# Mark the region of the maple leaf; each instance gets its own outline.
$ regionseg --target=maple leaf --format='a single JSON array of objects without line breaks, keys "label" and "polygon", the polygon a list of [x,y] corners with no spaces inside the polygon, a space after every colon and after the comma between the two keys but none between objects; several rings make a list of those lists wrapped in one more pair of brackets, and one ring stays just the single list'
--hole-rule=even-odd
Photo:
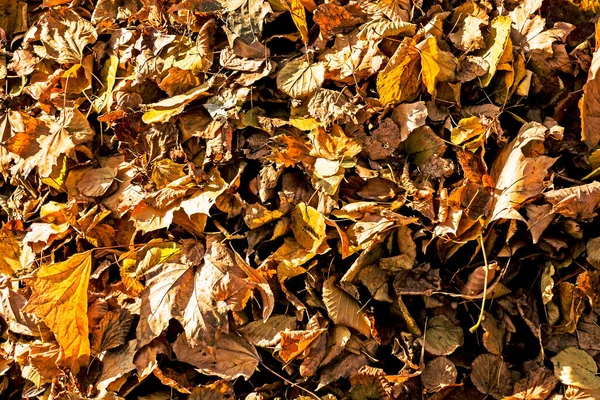
[{"label": "maple leaf", "polygon": [[93,44],[97,38],[97,34],[92,24],[88,21],[82,18],[74,11],[68,8],[62,8],[44,13],[37,23],[38,27],[28,31],[25,37],[25,41],[41,40],[43,44],[43,48],[36,49],[41,57],[50,57],[63,64],[70,63],[78,63],[82,61],[84,48],[89,44]]},{"label": "maple leaf", "polygon": [[90,354],[90,345],[88,335],[88,323],[87,312],[88,296],[87,292],[92,265],[92,252],[74,254],[66,261],[42,266],[29,281],[32,293],[24,312],[31,312],[39,317],[55,335],[61,350],[57,363],[67,367],[76,374],[80,367],[87,364]]}]

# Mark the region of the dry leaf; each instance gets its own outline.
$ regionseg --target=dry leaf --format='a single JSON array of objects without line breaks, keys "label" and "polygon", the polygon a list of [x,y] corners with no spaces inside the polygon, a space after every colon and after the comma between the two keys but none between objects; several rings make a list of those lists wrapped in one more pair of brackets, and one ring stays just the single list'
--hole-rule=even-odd
[{"label": "dry leaf", "polygon": [[420,82],[414,77],[418,76],[421,66],[421,57],[413,39],[409,38],[404,38],[402,42],[384,69],[379,74],[377,80],[377,88],[380,98],[380,102],[385,105],[392,104],[396,104],[413,100],[418,94],[420,87]]},{"label": "dry leaf", "polygon": [[551,359],[554,365],[554,375],[564,384],[592,390],[600,389],[600,379],[597,375],[598,368],[593,358],[587,353],[574,347],[568,347],[560,352]]},{"label": "dry leaf", "polygon": [[478,390],[482,393],[490,395],[496,399],[501,399],[513,392],[513,384],[511,376],[506,364],[500,356],[489,354],[482,354],[475,359],[472,364],[471,380]]},{"label": "dry leaf", "polygon": [[428,320],[427,326],[424,335],[424,347],[427,352],[434,355],[447,355],[452,353],[459,347],[463,345],[464,340],[464,336],[462,328],[453,324],[449,318],[443,315],[438,315]]},{"label": "dry leaf", "polygon": [[277,87],[283,92],[294,98],[298,98],[305,97],[313,93],[323,85],[325,69],[323,63],[309,63],[303,56],[287,63],[279,72],[277,76]]},{"label": "dry leaf", "polygon": [[57,363],[67,367],[76,374],[80,367],[86,365],[89,360],[90,352],[90,345],[88,335],[88,327],[87,310],[88,296],[87,292],[92,265],[92,252],[88,252],[72,255],[67,261],[43,266],[37,270],[30,283],[33,292],[24,311],[32,313],[41,319],[55,335],[61,349],[61,353]]},{"label": "dry leaf", "polygon": [[327,309],[328,314],[334,323],[344,325],[354,329],[363,335],[370,337],[370,326],[368,320],[363,314],[358,303],[352,297],[342,290],[337,287],[331,278],[323,283],[323,301]]}]

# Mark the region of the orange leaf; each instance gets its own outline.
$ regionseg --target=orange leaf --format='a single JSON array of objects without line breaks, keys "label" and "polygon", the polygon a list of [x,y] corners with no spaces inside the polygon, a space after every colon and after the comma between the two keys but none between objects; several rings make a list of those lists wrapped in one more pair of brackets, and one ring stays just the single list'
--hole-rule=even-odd
[{"label": "orange leaf", "polygon": [[91,251],[73,255],[68,261],[43,266],[37,270],[30,282],[32,294],[24,311],[36,314],[50,329],[54,334],[61,349],[61,353],[57,363],[67,367],[75,374],[79,371],[80,366],[87,364],[90,353],[90,345],[88,337],[87,292],[92,265],[92,258]]}]

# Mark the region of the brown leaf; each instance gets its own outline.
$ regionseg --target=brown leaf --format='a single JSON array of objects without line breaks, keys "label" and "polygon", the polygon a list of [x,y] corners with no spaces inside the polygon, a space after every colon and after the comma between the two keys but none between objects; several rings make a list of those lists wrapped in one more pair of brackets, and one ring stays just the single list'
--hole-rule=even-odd
[{"label": "brown leaf", "polygon": [[592,218],[597,214],[594,212],[600,205],[600,182],[594,182],[589,184],[548,191],[543,196],[554,206],[553,211],[566,217],[580,219],[588,219]]},{"label": "brown leaf", "polygon": [[472,368],[471,379],[473,383],[480,392],[491,396],[496,399],[500,399],[512,393],[513,387],[513,382],[509,371],[506,364],[500,356],[489,354],[481,354],[472,362]]},{"label": "brown leaf", "polygon": [[190,364],[197,368],[200,373],[211,375],[215,375],[225,379],[231,380],[241,376],[247,379],[250,377],[258,366],[260,358],[254,347],[244,339],[236,335],[230,334],[220,334],[216,341],[216,345],[213,349],[205,348],[191,348],[187,343],[189,339],[180,334],[173,345],[173,349],[177,356],[177,359]]},{"label": "brown leaf", "polygon": [[533,122],[524,125],[520,130],[517,136],[503,151],[493,164],[490,174],[495,181],[496,189],[500,191],[491,215],[491,221],[502,219],[516,219],[526,222],[517,209],[526,201],[540,194],[544,188],[544,180],[551,165],[555,162],[554,158],[545,156],[544,140],[548,129],[540,124]]},{"label": "brown leaf", "polygon": [[428,363],[422,373],[421,378],[424,388],[429,392],[436,392],[449,385],[453,385],[456,381],[457,375],[457,371],[455,365],[445,357],[437,357]]},{"label": "brown leaf", "polygon": [[549,397],[555,386],[557,385],[558,381],[550,370],[543,367],[527,371],[527,376],[516,382],[512,396],[505,397],[506,400],[516,400],[520,399],[525,400],[544,400]]}]

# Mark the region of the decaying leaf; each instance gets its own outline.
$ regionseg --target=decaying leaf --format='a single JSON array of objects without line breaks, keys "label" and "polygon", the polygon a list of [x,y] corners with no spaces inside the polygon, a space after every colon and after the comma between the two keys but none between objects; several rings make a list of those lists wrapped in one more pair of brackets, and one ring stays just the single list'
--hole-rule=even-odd
[{"label": "decaying leaf", "polygon": [[421,376],[422,383],[425,389],[430,392],[436,392],[443,388],[456,382],[457,372],[455,365],[445,357],[437,357],[427,364]]},{"label": "decaying leaf", "polygon": [[481,393],[488,394],[496,399],[500,399],[512,393],[513,383],[510,373],[506,364],[500,356],[489,354],[481,354],[473,362],[471,366],[472,370],[471,377],[472,382]]},{"label": "decaying leaf", "polygon": [[428,321],[427,328],[424,334],[424,346],[426,351],[434,355],[447,355],[452,353],[464,343],[464,336],[462,328],[455,325],[452,322],[448,317],[441,315],[432,318]]}]

